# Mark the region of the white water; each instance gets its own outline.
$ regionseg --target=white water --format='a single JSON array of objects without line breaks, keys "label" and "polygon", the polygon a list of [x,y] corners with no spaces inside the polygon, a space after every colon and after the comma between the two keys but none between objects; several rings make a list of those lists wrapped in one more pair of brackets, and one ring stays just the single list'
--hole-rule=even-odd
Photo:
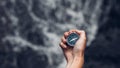
[{"label": "white water", "polygon": [[[65,0],[65,2],[71,3],[69,7],[65,7],[60,3],[64,1],[59,0],[39,0],[40,4],[38,7],[41,7],[41,2],[44,6],[44,7],[39,9],[44,10],[45,16],[48,19],[46,20],[42,18],[41,18],[34,13],[32,9],[34,4],[33,3],[34,0],[28,0],[28,2],[24,0],[21,0],[22,3],[26,5],[28,12],[30,16],[34,22],[35,25],[33,25],[33,31],[37,29],[36,28],[40,30],[40,34],[41,33],[45,35],[43,38],[45,43],[43,47],[42,44],[37,45],[37,44],[32,43],[28,41],[22,37],[20,36],[22,35],[19,30],[19,29],[23,28],[22,27],[18,25],[20,20],[19,17],[15,16],[14,12],[15,12],[13,8],[10,9],[7,13],[8,17],[10,18],[12,22],[11,26],[16,27],[18,28],[13,30],[15,34],[16,35],[8,35],[4,38],[3,39],[4,43],[5,41],[9,41],[14,47],[13,50],[16,52],[21,52],[23,48],[29,47],[33,49],[33,51],[35,51],[40,55],[44,54],[48,57],[49,61],[48,61],[49,63],[48,68],[54,68],[57,67],[53,64],[54,62],[55,61],[59,63],[59,67],[58,65],[57,68],[64,68],[66,63],[65,59],[63,59],[63,55],[61,50],[59,46],[60,39],[64,32],[69,30],[72,29],[85,29],[87,33],[88,40],[87,45],[89,46],[91,43],[95,38],[95,36],[99,27],[98,22],[100,16],[103,11],[102,12],[101,7],[103,4],[103,0],[85,0],[85,3],[82,3],[82,0]],[[49,16],[51,10],[57,8],[57,10],[55,12],[56,19],[52,18],[52,16]],[[58,55],[58,58],[57,56],[55,60],[52,56],[52,54],[54,54]],[[15,0],[11,0],[11,1],[14,5],[16,1]],[[109,8],[105,11],[109,11],[110,5],[106,8]],[[74,10],[77,6],[78,8],[78,10]],[[69,19],[67,19],[68,16],[72,17]],[[57,19],[59,21],[54,21]],[[49,31],[51,28],[51,32]],[[18,45],[15,45],[16,44]]]}]

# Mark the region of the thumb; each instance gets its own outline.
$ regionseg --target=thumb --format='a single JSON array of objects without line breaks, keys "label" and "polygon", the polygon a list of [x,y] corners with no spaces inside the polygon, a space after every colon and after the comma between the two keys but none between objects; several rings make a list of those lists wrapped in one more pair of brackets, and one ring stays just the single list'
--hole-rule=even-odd
[{"label": "thumb", "polygon": [[84,51],[86,46],[86,36],[85,31],[81,30],[76,30],[76,31],[79,35],[80,37],[77,41],[75,45],[75,49],[82,51]]}]

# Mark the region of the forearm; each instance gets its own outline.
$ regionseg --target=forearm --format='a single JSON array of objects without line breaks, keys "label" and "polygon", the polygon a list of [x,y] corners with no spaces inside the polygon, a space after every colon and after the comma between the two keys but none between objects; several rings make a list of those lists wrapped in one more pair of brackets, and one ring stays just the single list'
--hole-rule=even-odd
[{"label": "forearm", "polygon": [[70,67],[68,68],[82,68],[84,64],[84,57],[76,57],[73,61]]},{"label": "forearm", "polygon": [[71,62],[67,63],[66,68],[82,68],[84,64],[84,57],[78,57],[80,58],[76,58]]},{"label": "forearm", "polygon": [[81,52],[80,56],[73,57],[75,58],[70,62],[68,62],[66,68],[82,68],[84,64],[84,54],[82,53]]},{"label": "forearm", "polygon": [[67,62],[66,68],[70,68],[70,67],[72,63],[72,61],[68,61],[70,62]]}]

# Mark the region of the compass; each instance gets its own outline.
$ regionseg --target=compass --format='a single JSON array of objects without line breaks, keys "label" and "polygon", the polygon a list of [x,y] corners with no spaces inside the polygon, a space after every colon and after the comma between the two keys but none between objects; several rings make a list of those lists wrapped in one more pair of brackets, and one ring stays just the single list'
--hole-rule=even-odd
[{"label": "compass", "polygon": [[69,34],[67,38],[66,37],[67,43],[69,46],[74,46],[78,39],[79,39],[79,35],[76,33],[73,33]]}]

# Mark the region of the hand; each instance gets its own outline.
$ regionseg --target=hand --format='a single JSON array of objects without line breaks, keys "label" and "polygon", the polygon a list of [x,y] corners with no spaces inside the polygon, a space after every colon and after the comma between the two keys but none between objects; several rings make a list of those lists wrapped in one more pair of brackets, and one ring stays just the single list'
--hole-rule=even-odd
[{"label": "hand", "polygon": [[[71,66],[73,64],[78,61],[80,61],[80,66],[83,66],[84,60],[84,53],[86,45],[86,36],[85,31],[81,30],[74,29],[72,30],[71,30],[67,32],[64,33],[64,35],[61,40],[60,46],[62,49],[65,57],[67,61],[67,68]],[[80,37],[74,46],[75,47],[68,46],[66,43],[66,37],[71,33],[73,33],[74,32],[78,33]],[[76,62],[76,60],[77,60],[77,61]],[[75,67],[74,66],[74,68],[75,68]]]}]

